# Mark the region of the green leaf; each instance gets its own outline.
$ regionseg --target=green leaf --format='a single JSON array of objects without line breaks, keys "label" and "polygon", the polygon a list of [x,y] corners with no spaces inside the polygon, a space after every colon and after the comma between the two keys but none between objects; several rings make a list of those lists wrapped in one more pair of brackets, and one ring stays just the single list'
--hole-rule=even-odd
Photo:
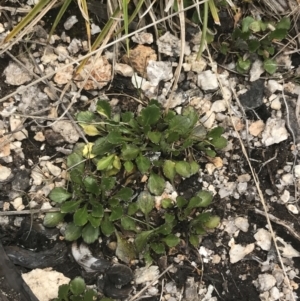
[{"label": "green leaf", "polygon": [[101,183],[100,187],[102,192],[103,191],[108,192],[108,191],[113,189],[115,185],[116,181],[116,178],[114,177],[103,177]]},{"label": "green leaf", "polygon": [[110,221],[114,221],[118,220],[122,217],[123,213],[123,209],[122,206],[118,205],[120,206],[111,208],[111,212],[112,211],[109,218]]},{"label": "green leaf", "polygon": [[193,161],[191,163],[190,161],[191,175],[192,175],[196,174],[199,170],[200,168],[199,164],[197,162]]},{"label": "green leaf", "polygon": [[107,135],[107,141],[112,144],[117,145],[122,143],[123,142],[123,138],[120,132],[116,130],[112,131]]},{"label": "green leaf", "polygon": [[111,155],[104,157],[98,161],[96,165],[97,165],[97,170],[104,170],[110,168],[112,168],[112,164],[115,156],[115,154],[111,154]]},{"label": "green leaf", "polygon": [[178,196],[176,199],[176,203],[178,207],[178,208],[182,208],[186,206],[188,203],[188,201],[181,196]]},{"label": "green leaf", "polygon": [[215,215],[213,216],[211,216],[209,220],[210,221],[205,222],[204,225],[206,228],[213,229],[217,227],[219,225],[220,221],[220,217]]},{"label": "green leaf", "polygon": [[128,206],[128,209],[127,214],[131,216],[135,214],[139,209],[139,207],[137,203],[135,201],[134,203],[130,203]]},{"label": "green leaf", "polygon": [[268,37],[268,38],[271,42],[274,38],[276,40],[281,40],[286,38],[288,34],[287,30],[285,29],[276,29],[270,33]]},{"label": "green leaf", "polygon": [[148,132],[147,135],[151,142],[155,144],[158,144],[160,141],[162,134],[161,132],[157,132],[151,131],[153,132]]},{"label": "green leaf", "polygon": [[88,221],[88,214],[86,206],[83,207],[78,209],[77,209],[75,213],[74,212],[73,220],[74,224],[78,226],[84,226]]},{"label": "green leaf", "polygon": [[100,187],[98,182],[95,177],[91,176],[88,176],[83,179],[83,183],[87,192],[89,192],[93,193],[98,196],[100,193]]},{"label": "green leaf", "polygon": [[72,241],[76,240],[81,236],[82,232],[82,227],[79,227],[77,226],[73,223],[68,223],[66,227],[64,235],[66,240],[68,241]]},{"label": "green leaf", "polygon": [[140,253],[143,251],[147,243],[149,238],[150,238],[154,231],[155,230],[150,230],[148,231],[144,231],[136,235],[135,240],[135,244],[137,252]]},{"label": "green leaf", "polygon": [[249,16],[245,18],[243,18],[242,23],[242,32],[247,32],[249,31],[249,27],[251,23],[255,22],[255,18],[254,20],[253,18]]},{"label": "green leaf", "polygon": [[205,127],[201,124],[200,124],[193,128],[191,135],[191,138],[195,140],[204,140],[207,134],[207,131]]},{"label": "green leaf", "polygon": [[76,120],[79,122],[89,123],[93,122],[96,118],[96,116],[93,112],[89,111],[81,111],[77,114],[76,115]]},{"label": "green leaf", "polygon": [[58,224],[64,220],[64,216],[66,215],[60,212],[49,212],[51,213],[46,213],[46,214],[43,221],[43,225],[46,227],[54,227],[58,225]]},{"label": "green leaf", "polygon": [[221,136],[221,137],[214,138],[210,141],[213,146],[218,149],[221,149],[226,147],[227,145],[227,139]]},{"label": "green leaf", "polygon": [[173,223],[166,223],[168,222],[165,223],[157,228],[155,231],[155,233],[160,234],[166,235],[170,234],[173,230]]},{"label": "green leaf", "polygon": [[90,224],[92,223],[88,223],[82,230],[82,236],[85,243],[90,244],[94,242],[98,239],[99,235],[99,227],[92,227],[94,226]]},{"label": "green leaf", "polygon": [[151,193],[158,196],[159,194],[160,196],[163,192],[165,187],[165,180],[161,177],[158,175],[154,173],[151,173],[150,177],[149,177],[147,186]]},{"label": "green leaf", "polygon": [[111,118],[111,109],[110,105],[107,100],[99,100],[97,103],[96,108],[97,112],[101,115],[109,119]]},{"label": "green leaf", "polygon": [[81,294],[84,292],[86,287],[84,279],[81,277],[77,277],[72,280],[71,279],[70,284],[69,282],[71,292],[76,296],[80,295]]},{"label": "green leaf", "polygon": [[88,216],[88,220],[93,227],[95,228],[100,226],[102,219],[102,217],[94,217],[93,215],[89,214]]},{"label": "green leaf", "polygon": [[175,171],[181,176],[187,178],[191,176],[191,167],[189,163],[185,161],[178,161],[180,162],[176,162],[175,167]]},{"label": "green leaf", "polygon": [[140,117],[138,120],[141,125],[143,126],[147,126],[155,124],[160,118],[161,109],[157,106],[153,104],[141,110]]},{"label": "green leaf", "polygon": [[174,247],[179,244],[180,240],[178,236],[177,238],[177,236],[173,234],[169,234],[168,236],[161,240],[165,242],[168,247]]},{"label": "green leaf", "polygon": [[224,129],[221,127],[216,127],[214,128],[209,132],[207,136],[212,138],[216,138],[221,136],[224,132]]},{"label": "green leaf", "polygon": [[68,300],[68,295],[70,288],[69,284],[63,284],[59,286],[58,292],[58,296],[59,300]]},{"label": "green leaf", "polygon": [[116,256],[122,261],[127,264],[130,264],[132,260],[136,258],[136,255],[134,245],[121,236],[118,231],[115,231],[116,237],[117,237],[117,241]]},{"label": "green leaf", "polygon": [[115,145],[107,141],[107,137],[102,137],[96,140],[92,149],[92,153],[98,156],[102,156],[106,154],[107,153],[109,153],[114,150],[115,146]]},{"label": "green leaf", "polygon": [[142,174],[145,174],[149,169],[151,165],[151,163],[150,159],[144,156],[139,155],[136,159],[135,161],[139,170]]},{"label": "green leaf", "polygon": [[196,248],[198,248],[199,244],[199,236],[194,234],[191,234],[189,238],[189,242]]},{"label": "green leaf", "polygon": [[255,33],[261,31],[261,22],[259,21],[255,21],[250,24],[249,25],[249,29],[253,32]]},{"label": "green leaf", "polygon": [[188,131],[188,130],[192,130],[193,125],[193,121],[187,116],[177,115],[169,121],[169,131],[172,132],[177,132],[182,134],[186,134]]},{"label": "green leaf", "polygon": [[92,213],[91,213],[93,217],[103,217],[104,214],[104,210],[102,205],[100,204],[93,204],[92,209]]},{"label": "green leaf", "polygon": [[72,197],[72,194],[70,193],[65,189],[61,187],[54,187],[56,188],[52,189],[49,195],[49,198],[53,201],[57,203],[62,203],[66,201],[67,200]]},{"label": "green leaf", "polygon": [[165,160],[163,166],[163,172],[166,178],[168,178],[172,183],[176,174],[175,167],[175,162],[174,162],[170,160]]},{"label": "green leaf", "polygon": [[122,149],[121,151],[122,157],[123,160],[128,161],[136,159],[140,152],[140,150],[137,146],[133,145],[125,145]]},{"label": "green leaf", "polygon": [[130,161],[126,161],[125,163],[124,161],[124,166],[125,170],[129,173],[134,169],[135,165]]},{"label": "green leaf", "polygon": [[248,59],[244,60],[241,58],[239,58],[237,63],[237,67],[240,68],[241,71],[244,72],[249,70],[251,65],[251,61]]},{"label": "green leaf", "polygon": [[137,203],[138,207],[142,212],[146,217],[151,211],[154,207],[155,203],[155,198],[149,192],[145,191],[144,191],[140,193],[137,199]]},{"label": "green leaf", "polygon": [[257,51],[257,50],[260,46],[260,42],[256,39],[252,39],[248,41],[247,42],[249,49],[249,51],[253,53]]},{"label": "green leaf", "polygon": [[134,113],[132,112],[125,112],[121,114],[121,118],[122,122],[127,123],[131,120],[134,119]]},{"label": "green leaf", "polygon": [[171,208],[173,207],[173,203],[171,199],[166,198],[161,201],[162,208],[167,209],[167,208]]},{"label": "green leaf", "polygon": [[266,71],[270,74],[271,74],[271,75],[275,73],[277,69],[277,64],[274,60],[270,59],[268,59],[264,61],[263,66]]},{"label": "green leaf", "polygon": [[104,217],[104,218],[101,224],[101,229],[102,233],[106,236],[110,236],[115,230],[114,226],[109,219],[108,215],[106,213]]},{"label": "green leaf", "polygon": [[131,188],[127,187],[125,187],[121,188],[117,193],[117,194],[114,195],[114,198],[117,198],[124,201],[128,201],[132,198],[133,194],[133,190]]},{"label": "green leaf", "polygon": [[157,254],[164,254],[165,252],[165,248],[164,244],[160,243],[151,243],[150,246],[153,251]]},{"label": "green leaf", "polygon": [[199,207],[206,207],[210,205],[212,201],[213,197],[211,193],[207,191],[202,191],[198,192],[196,196],[200,198],[201,198],[201,204],[200,202]]},{"label": "green leaf", "polygon": [[278,23],[276,25],[276,29],[284,29],[289,30],[291,25],[291,22],[289,17],[282,17]]},{"label": "green leaf", "polygon": [[137,229],[135,228],[137,227],[135,221],[131,218],[127,216],[121,218],[121,225],[124,230],[127,230],[136,232]]},{"label": "green leaf", "polygon": [[76,201],[68,201],[62,204],[61,209],[61,213],[70,213],[75,211],[79,206],[81,202],[80,200]]},{"label": "green leaf", "polygon": [[173,223],[175,220],[175,216],[170,210],[170,213],[165,213],[164,218],[165,218],[165,222],[168,223]]},{"label": "green leaf", "polygon": [[97,300],[97,292],[92,289],[87,289],[84,295],[84,297],[83,301],[92,301]]}]

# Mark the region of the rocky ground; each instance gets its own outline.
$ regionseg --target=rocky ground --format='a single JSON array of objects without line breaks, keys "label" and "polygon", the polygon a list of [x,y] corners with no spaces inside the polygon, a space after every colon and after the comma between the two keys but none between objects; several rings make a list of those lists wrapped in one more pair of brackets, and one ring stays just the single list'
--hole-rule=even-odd
[{"label": "rocky ground", "polygon": [[[49,30],[48,17],[35,26],[28,39],[21,40],[10,49],[2,45],[0,51],[0,209],[0,238],[6,254],[15,254],[15,263],[20,263],[20,258],[34,256],[37,266],[17,267],[23,272],[23,277],[39,300],[49,300],[55,297],[58,285],[70,281],[64,277],[72,278],[81,274],[88,279],[71,255],[71,246],[67,244],[55,251],[63,256],[61,261],[51,253],[47,255],[48,261],[38,261],[36,252],[53,251],[51,241],[43,238],[55,235],[63,239],[58,232],[45,234],[39,227],[46,211],[55,210],[48,198],[51,188],[67,183],[65,157],[78,141],[86,142],[87,138],[74,121],[74,114],[80,110],[93,109],[99,96],[124,110],[135,110],[139,104],[136,99],[156,99],[166,106],[180,110],[189,104],[198,109],[201,123],[208,129],[218,126],[224,127],[228,145],[213,159],[203,158],[200,174],[187,180],[178,188],[178,193],[187,194],[199,187],[214,193],[213,211],[222,218],[218,228],[204,236],[198,249],[182,246],[160,258],[151,268],[135,267],[133,290],[127,300],[206,300],[296,300],[299,294],[300,242],[299,206],[300,164],[298,153],[300,146],[299,109],[300,89],[296,82],[284,76],[292,72],[296,79],[299,74],[299,53],[292,55],[283,51],[275,58],[280,67],[272,77],[265,73],[261,60],[257,57],[248,75],[241,75],[234,71],[235,63],[222,60],[212,47],[198,62],[195,56],[199,47],[199,37],[194,27],[188,27],[185,49],[181,49],[181,42],[174,32],[168,31],[157,39],[151,29],[137,33],[130,39],[130,57],[115,54],[112,46],[106,47],[100,56],[95,55],[88,63],[89,77],[82,73],[74,76],[75,60],[86,54],[87,44],[81,22],[73,24],[74,16],[79,19],[80,14],[75,5],[65,16],[61,25],[48,45],[46,41]],[[0,5],[0,42],[5,37],[11,23],[16,21],[21,12],[14,16],[8,8],[14,4],[2,1]],[[181,52],[185,55],[176,90],[170,98],[174,76]],[[4,279],[7,275],[1,275],[0,292],[8,294]],[[226,18],[223,22],[233,25],[234,21],[225,9]],[[95,35],[98,30],[96,18],[92,27]],[[34,233],[33,241],[28,242],[28,233]],[[100,247],[94,244],[90,248],[94,253]],[[18,300],[17,296],[7,295],[8,300]],[[33,250],[24,252],[17,244]],[[101,250],[109,256],[109,250]],[[54,270],[62,273],[53,275]]]}]

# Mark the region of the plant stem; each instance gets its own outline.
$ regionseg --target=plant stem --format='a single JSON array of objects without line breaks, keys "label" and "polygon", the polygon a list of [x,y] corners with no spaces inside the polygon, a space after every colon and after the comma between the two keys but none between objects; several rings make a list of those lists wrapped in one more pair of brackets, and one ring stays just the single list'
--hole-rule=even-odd
[{"label": "plant stem", "polygon": [[202,33],[200,42],[200,46],[196,59],[197,61],[200,60],[201,56],[202,55],[206,40],[207,25],[208,21],[208,2],[207,0],[204,4],[204,15],[203,22]]}]

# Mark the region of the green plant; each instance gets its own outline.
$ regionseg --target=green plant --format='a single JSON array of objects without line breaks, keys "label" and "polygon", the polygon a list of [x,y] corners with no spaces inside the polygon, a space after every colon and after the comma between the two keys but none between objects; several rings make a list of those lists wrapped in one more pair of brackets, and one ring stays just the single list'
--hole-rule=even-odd
[{"label": "green plant", "polygon": [[[82,236],[83,240],[87,243],[92,243],[102,234],[108,236],[115,234],[118,241],[118,247],[123,261],[131,261],[126,257],[135,258],[135,251],[140,252],[147,249],[147,241],[155,252],[163,252],[166,246],[172,247],[178,244],[180,240],[174,233],[185,223],[189,228],[189,239],[194,245],[198,244],[198,236],[204,234],[206,228],[214,228],[219,222],[219,218],[201,209],[210,205],[212,198],[209,192],[199,191],[191,200],[186,200],[180,196],[175,200],[168,198],[162,199],[160,208],[156,208],[155,196],[161,196],[165,189],[168,180],[175,188],[177,182],[183,178],[188,178],[197,173],[200,167],[197,161],[203,155],[212,157],[216,155],[216,149],[220,149],[226,146],[227,141],[222,135],[224,129],[217,127],[208,132],[198,121],[198,115],[193,107],[185,107],[180,115],[171,110],[166,113],[157,101],[153,100],[136,115],[132,112],[112,113],[112,109],[107,101],[100,99],[97,103],[97,113],[86,111],[78,113],[76,119],[87,135],[91,136],[94,141],[87,144],[78,144],[71,155],[67,159],[67,165],[70,170],[70,185],[67,189],[59,187],[53,189],[48,197],[60,206],[60,212],[46,214],[44,222],[45,226],[55,226],[64,219],[66,215],[72,216],[72,222],[68,223],[65,233],[66,240],[75,240]],[[118,233],[117,229],[135,232],[134,246],[126,244],[126,240]],[[157,224],[151,220],[150,215],[157,211],[160,220]]]},{"label": "green plant", "polygon": [[232,39],[231,43],[225,42],[221,43],[220,50],[223,54],[227,54],[230,50],[236,52],[238,57],[237,66],[237,71],[241,73],[248,72],[251,66],[251,55],[255,53],[264,59],[263,65],[264,69],[270,74],[274,74],[278,68],[276,62],[272,57],[276,54],[275,41],[280,41],[286,38],[291,24],[289,17],[283,17],[278,23],[270,22],[265,22],[261,20],[256,20],[251,17],[247,17],[242,20],[241,28],[237,27],[232,34]]},{"label": "green plant", "polygon": [[94,290],[86,288],[86,285],[84,279],[80,277],[76,277],[67,284],[60,285],[58,293],[58,298],[53,299],[53,301],[71,301],[69,300],[76,301],[94,301],[98,300],[103,301],[108,301],[112,299],[104,298],[101,299],[97,298],[97,294]]}]

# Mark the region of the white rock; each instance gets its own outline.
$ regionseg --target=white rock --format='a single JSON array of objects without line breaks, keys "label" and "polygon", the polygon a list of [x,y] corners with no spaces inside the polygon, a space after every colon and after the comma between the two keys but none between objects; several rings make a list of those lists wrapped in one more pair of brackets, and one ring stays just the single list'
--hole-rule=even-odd
[{"label": "white rock", "polygon": [[256,282],[254,282],[254,284],[260,292],[263,292],[268,291],[273,287],[274,287],[276,283],[276,279],[271,275],[269,274],[260,274]]},{"label": "white rock", "polygon": [[220,197],[220,198],[224,198],[233,194],[233,190],[234,191],[236,187],[236,183],[232,182],[227,182],[227,183],[223,185],[225,186],[221,188],[218,193],[219,193]]},{"label": "white rock", "polygon": [[269,118],[266,123],[266,126],[262,134],[262,141],[265,146],[269,146],[274,144],[279,143],[287,139],[288,137],[288,133],[285,127],[285,122],[283,119]]},{"label": "white rock", "polygon": [[133,42],[140,44],[152,44],[153,42],[153,35],[151,33],[143,32],[139,32],[141,33],[137,33],[131,38]]},{"label": "white rock", "polygon": [[237,192],[238,190],[239,194],[242,194],[246,192],[247,190],[248,185],[245,181],[245,183],[238,183],[237,188]]},{"label": "white rock", "polygon": [[43,133],[44,132],[39,131],[41,132],[37,132],[34,137],[35,140],[41,142],[45,141],[45,137]]},{"label": "white rock", "polygon": [[57,71],[53,79],[55,83],[59,84],[60,85],[66,84],[70,82],[73,77],[73,70],[74,72],[73,66],[69,66],[67,67]]},{"label": "white rock", "polygon": [[134,73],[134,71],[132,67],[126,64],[120,63],[116,63],[115,67],[114,69],[116,73],[126,77],[132,77]]},{"label": "white rock", "polygon": [[[26,129],[22,128],[23,124],[23,120],[15,116],[11,116],[9,120],[10,122],[10,127],[11,131],[16,131],[18,132],[13,133],[13,137],[17,140],[20,141],[28,138],[28,132]],[[20,129],[19,131],[16,130]]]},{"label": "white rock", "polygon": [[25,207],[23,204],[22,198],[21,197],[17,197],[17,198],[13,200],[12,204],[14,208],[18,211],[22,211]]},{"label": "white rock", "polygon": [[263,67],[263,62],[261,60],[257,59],[258,60],[255,60],[251,67],[250,72],[250,82],[251,82],[255,81],[259,79],[261,74],[263,74],[265,71]]},{"label": "white rock", "polygon": [[272,100],[271,104],[271,108],[278,111],[281,109],[281,103],[279,99],[279,97],[277,97],[273,100]]},{"label": "white rock", "polygon": [[[180,55],[181,51],[181,42],[177,37],[173,35],[169,32],[167,32],[157,40],[158,51],[172,57],[177,57]],[[185,55],[189,55],[191,51],[189,46],[186,44],[184,51]]]},{"label": "white rock", "polygon": [[264,122],[262,120],[258,120],[254,122],[249,126],[249,133],[254,136],[256,137],[257,136],[264,130],[265,126]]},{"label": "white rock", "polygon": [[217,90],[219,86],[218,87],[218,83],[216,75],[210,70],[207,70],[203,72],[202,71],[199,75],[198,73],[197,84],[203,91],[208,92],[213,92]]},{"label": "white rock", "polygon": [[69,46],[67,48],[70,54],[75,54],[82,48],[82,44],[80,40],[74,38],[69,44]]},{"label": "white rock", "polygon": [[237,181],[241,183],[250,181],[251,180],[251,176],[248,174],[243,174],[238,176]]},{"label": "white rock", "polygon": [[300,257],[300,253],[296,250],[289,244],[287,243],[281,238],[277,236],[276,239],[279,243],[278,245],[278,249],[282,252],[281,254],[282,256],[287,258]]},{"label": "white rock", "polygon": [[187,56],[185,56],[185,68],[190,70],[185,70],[187,71],[191,70],[192,71],[198,74],[199,74],[205,70],[207,66],[207,61],[203,58],[202,57],[198,60],[196,59],[197,57],[197,53],[192,53],[191,55]]},{"label": "white rock", "polygon": [[269,80],[267,84],[267,87],[271,94],[272,93],[273,93],[277,91],[282,91],[283,87],[282,85],[277,82],[279,81],[273,80]]},{"label": "white rock", "polygon": [[258,246],[262,249],[266,251],[269,251],[271,247],[272,241],[272,237],[270,232],[260,227],[254,236],[257,242],[256,242]]},{"label": "white rock", "polygon": [[60,285],[69,283],[70,279],[64,276],[63,274],[56,271],[52,271],[51,268],[41,270],[43,269],[36,269],[31,271],[28,273],[21,274],[24,280],[31,289],[39,301],[48,301],[58,297],[58,289]]},{"label": "white rock", "polygon": [[101,32],[101,30],[99,26],[94,24],[93,22],[91,25],[91,35],[94,35]]},{"label": "white rock", "polygon": [[11,169],[7,167],[3,166],[0,163],[0,182],[5,181],[10,177],[11,173]]},{"label": "white rock", "polygon": [[70,30],[73,26],[75,24],[79,21],[78,20],[76,16],[77,15],[73,15],[69,17],[64,24],[65,31],[66,30]]},{"label": "white rock", "polygon": [[[4,69],[3,73],[5,76],[5,82],[10,85],[14,85],[19,86],[31,80],[32,80],[33,76],[25,69],[21,67],[17,64],[14,62],[12,62],[10,61],[8,66]],[[29,69],[33,70],[33,66]]]},{"label": "white rock", "polygon": [[2,33],[6,30],[5,29],[2,23],[0,23],[0,33]]},{"label": "white rock", "polygon": [[289,204],[288,206],[287,204],[287,209],[294,214],[299,214],[299,210],[298,209],[295,205],[291,204]]},{"label": "white rock", "polygon": [[213,103],[211,107],[211,111],[215,112],[217,113],[226,111],[227,107],[226,105],[226,101],[224,100],[218,100],[214,102]]},{"label": "white rock", "polygon": [[59,60],[57,61],[64,62],[66,60],[69,54],[67,49],[65,48],[67,47],[61,46],[56,46],[58,47],[54,48],[54,52],[58,55],[57,59]]},{"label": "white rock", "polygon": [[276,287],[272,287],[270,291],[270,301],[273,300],[271,301],[279,300],[280,298],[280,292],[278,288]]},{"label": "white rock", "polygon": [[300,178],[300,165],[295,165],[294,170],[295,177]]},{"label": "white rock", "polygon": [[172,66],[171,62],[163,61],[157,61],[151,60],[148,62],[147,71],[147,77],[151,84],[151,85],[156,86],[158,85],[160,81],[167,81],[173,78]]},{"label": "white rock", "polygon": [[135,270],[134,279],[135,277],[135,283],[137,284],[141,284],[146,282],[150,282],[157,278],[159,274],[159,270],[158,266],[152,266],[148,267],[144,267]]},{"label": "white rock", "polygon": [[48,161],[46,164],[46,166],[51,174],[57,177],[58,176],[61,174],[61,169],[50,162]]},{"label": "white rock", "polygon": [[58,56],[54,53],[52,49],[48,47],[49,48],[46,48],[44,53],[42,57],[41,56],[41,60],[43,63],[45,65],[50,63],[51,64],[55,61],[57,60]]},{"label": "white rock", "polygon": [[247,232],[249,228],[249,224],[248,219],[247,219],[243,217],[237,217],[234,221],[235,224],[237,228],[243,231],[243,232]]},{"label": "white rock", "polygon": [[294,183],[294,179],[292,174],[289,173],[287,174],[282,175],[281,179],[282,179],[284,185],[292,185]]},{"label": "white rock", "polygon": [[208,111],[208,113],[207,111],[203,117],[201,117],[200,121],[205,127],[209,129],[213,127],[215,120],[215,118],[216,114],[214,112],[210,111]]},{"label": "white rock", "polygon": [[76,129],[70,121],[64,120],[59,120],[52,125],[52,129],[56,132],[60,133],[66,142],[73,144],[77,142],[79,138],[79,135]]},{"label": "white rock", "polygon": [[281,200],[284,204],[288,202],[290,198],[290,192],[288,190],[284,190],[284,191],[280,197]]},{"label": "white rock", "polygon": [[230,246],[231,248],[229,252],[230,257],[230,261],[231,263],[235,263],[243,259],[243,258],[254,250],[255,245],[254,243],[246,245],[245,247],[239,244],[236,245],[233,238],[230,243]]}]

